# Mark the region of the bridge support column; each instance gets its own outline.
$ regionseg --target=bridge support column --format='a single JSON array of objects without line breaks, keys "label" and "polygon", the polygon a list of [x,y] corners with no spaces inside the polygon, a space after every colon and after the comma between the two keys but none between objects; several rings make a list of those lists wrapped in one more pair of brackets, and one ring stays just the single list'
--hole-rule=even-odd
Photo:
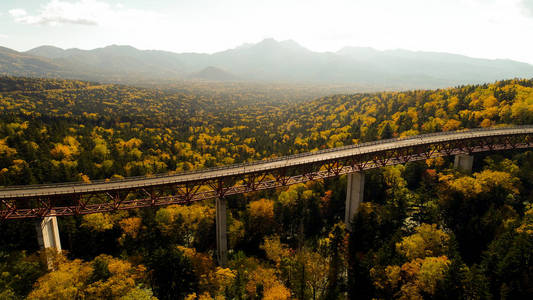
[{"label": "bridge support column", "polygon": [[217,259],[220,266],[225,267],[227,264],[227,221],[226,200],[223,198],[216,198],[216,233],[217,255]]},{"label": "bridge support column", "polygon": [[351,222],[354,216],[358,211],[360,203],[363,199],[365,176],[364,172],[356,172],[347,174],[347,194],[346,199],[345,222],[347,230],[351,231]]},{"label": "bridge support column", "polygon": [[474,157],[471,155],[456,155],[454,159],[454,168],[458,170],[467,174],[471,174],[472,172],[473,163]]},{"label": "bridge support column", "polygon": [[58,251],[61,251],[61,246],[58,227],[57,222],[57,217],[46,217],[39,219],[36,223],[36,227],[38,242],[41,249],[53,248]]}]

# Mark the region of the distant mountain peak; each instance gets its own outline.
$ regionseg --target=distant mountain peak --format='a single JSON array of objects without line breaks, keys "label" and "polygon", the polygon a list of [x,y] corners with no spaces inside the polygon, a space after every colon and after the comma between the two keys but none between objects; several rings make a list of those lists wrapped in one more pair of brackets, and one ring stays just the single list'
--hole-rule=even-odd
[{"label": "distant mountain peak", "polygon": [[227,81],[236,80],[239,78],[238,77],[220,68],[212,66],[208,66],[200,71],[192,74],[188,78],[197,79],[215,81]]},{"label": "distant mountain peak", "polygon": [[311,51],[301,45],[295,41],[291,39],[288,40],[285,40],[280,42],[280,44],[284,45],[285,47],[293,49],[296,49],[308,51]]},{"label": "distant mountain peak", "polygon": [[0,53],[4,53],[8,54],[6,53],[13,54],[18,54],[18,52],[9,48],[0,46]]},{"label": "distant mountain peak", "polygon": [[271,43],[275,44],[279,43],[278,41],[271,37],[269,38],[265,38],[257,44],[266,43]]},{"label": "distant mountain peak", "polygon": [[303,47],[293,40],[289,40],[279,41],[273,38],[266,38],[259,42],[254,44],[244,44],[240,46],[233,49],[224,51],[217,53],[218,54],[226,53],[233,55],[239,55],[239,53],[247,53],[247,55],[269,56],[272,55],[285,54],[292,55],[300,53],[311,53],[311,51]]},{"label": "distant mountain peak", "polygon": [[42,57],[51,58],[56,58],[61,56],[65,51],[64,49],[55,46],[47,45],[43,45],[26,51],[27,54],[34,55]]},{"label": "distant mountain peak", "polygon": [[114,44],[102,48],[96,49],[100,51],[111,53],[116,55],[127,54],[136,54],[142,51],[132,46],[126,45],[118,45]]},{"label": "distant mountain peak", "polygon": [[267,38],[253,45],[249,48],[258,48],[271,49],[276,48],[280,46],[280,43],[276,40],[272,38]]},{"label": "distant mountain peak", "polygon": [[281,41],[278,41],[273,38],[267,38],[252,46],[263,47],[280,47],[288,49],[292,49],[305,50],[309,51],[309,50],[299,44],[295,41],[290,39]]},{"label": "distant mountain peak", "polygon": [[123,45],[114,44],[107,46],[102,49],[123,49],[134,50],[138,50],[138,49],[132,46],[128,45]]},{"label": "distant mountain peak", "polygon": [[56,46],[50,45],[41,45],[43,46],[36,47],[32,49],[27,51],[27,52],[35,50],[54,50],[63,51],[65,50],[61,48]]}]

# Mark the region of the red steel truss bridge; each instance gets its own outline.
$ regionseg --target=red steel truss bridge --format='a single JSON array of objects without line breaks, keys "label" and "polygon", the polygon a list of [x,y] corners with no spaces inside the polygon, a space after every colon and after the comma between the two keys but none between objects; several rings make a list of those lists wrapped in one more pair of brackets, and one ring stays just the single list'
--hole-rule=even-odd
[{"label": "red steel truss bridge", "polygon": [[492,151],[529,148],[533,147],[533,126],[519,126],[437,133],[385,140],[287,156],[273,159],[173,174],[125,178],[117,181],[101,181],[20,186],[0,189],[0,220],[87,214],[101,212],[188,203],[238,194],[281,187],[313,180],[328,178],[375,168],[438,157]]}]

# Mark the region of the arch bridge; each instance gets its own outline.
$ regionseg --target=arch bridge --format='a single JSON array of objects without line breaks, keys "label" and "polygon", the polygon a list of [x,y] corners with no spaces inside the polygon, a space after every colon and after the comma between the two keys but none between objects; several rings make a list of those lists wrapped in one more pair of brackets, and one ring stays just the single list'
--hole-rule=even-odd
[{"label": "arch bridge", "polygon": [[39,239],[41,246],[61,249],[55,216],[77,215],[176,204],[183,204],[210,199],[216,199],[217,244],[219,260],[224,265],[226,254],[226,207],[225,196],[276,188],[309,181],[339,176],[344,174],[348,175],[346,210],[345,219],[347,224],[357,210],[363,194],[364,180],[364,170],[444,156],[455,156],[455,167],[467,172],[471,171],[473,160],[471,153],[529,148],[533,147],[533,126],[518,126],[445,132],[391,139],[281,157],[273,159],[179,173],[138,177],[131,177],[115,181],[101,181],[19,186],[0,189],[0,220],[27,218],[39,218]]}]

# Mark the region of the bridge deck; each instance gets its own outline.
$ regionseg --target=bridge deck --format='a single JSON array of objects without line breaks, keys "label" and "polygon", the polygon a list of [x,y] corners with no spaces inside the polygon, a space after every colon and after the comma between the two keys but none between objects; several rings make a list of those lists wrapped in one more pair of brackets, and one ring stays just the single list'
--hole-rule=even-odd
[{"label": "bridge deck", "polygon": [[305,153],[283,157],[272,160],[259,161],[247,164],[238,164],[170,175],[162,175],[151,177],[132,177],[121,180],[108,182],[96,181],[92,183],[67,183],[10,187],[0,190],[0,199],[34,197],[52,195],[60,195],[119,190],[128,188],[158,186],[167,184],[182,183],[259,172],[267,170],[274,170],[292,166],[304,165],[310,163],[330,160],[393,149],[398,149],[436,143],[486,137],[515,135],[520,134],[533,134],[533,126],[523,126],[521,127],[514,127],[463,131],[459,132],[448,132],[416,136],[400,139],[394,139],[336,148],[314,152]]}]

